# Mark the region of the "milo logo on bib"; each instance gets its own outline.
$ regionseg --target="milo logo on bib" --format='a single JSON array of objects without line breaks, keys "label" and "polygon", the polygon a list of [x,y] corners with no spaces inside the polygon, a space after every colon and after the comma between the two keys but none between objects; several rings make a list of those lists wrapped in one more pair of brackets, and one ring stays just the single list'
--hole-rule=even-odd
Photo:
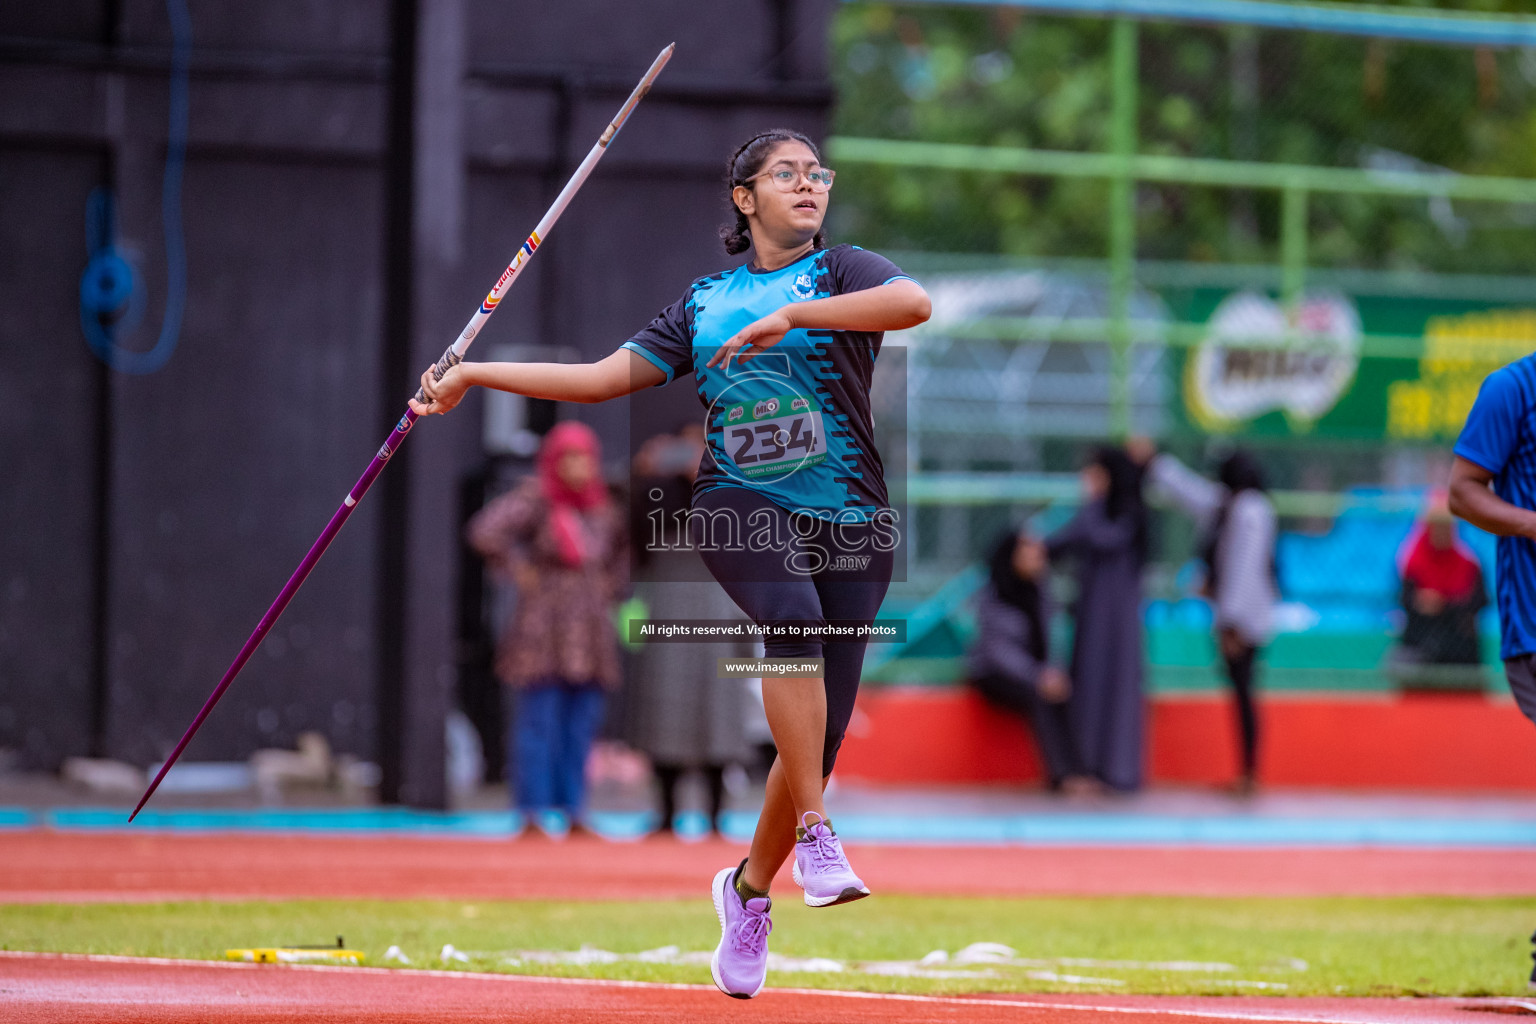
[{"label": "milo logo on bib", "polygon": [[827,445],[819,404],[811,397],[789,394],[724,407],[724,447],[735,467],[744,477],[757,478],[782,475],[824,461],[827,456]]}]

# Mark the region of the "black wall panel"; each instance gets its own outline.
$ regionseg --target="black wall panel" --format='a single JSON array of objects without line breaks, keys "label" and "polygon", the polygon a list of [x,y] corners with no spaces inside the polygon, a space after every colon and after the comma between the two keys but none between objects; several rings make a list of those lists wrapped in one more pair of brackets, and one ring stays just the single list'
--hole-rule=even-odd
[{"label": "black wall panel", "polygon": [[16,751],[28,768],[54,768],[64,756],[86,753],[90,744],[95,556],[98,391],[103,374],[85,346],[78,324],[78,280],[86,259],[85,202],[100,173],[101,156],[89,152],[13,150],[0,151],[0,392],[8,395],[0,426],[0,747]]},{"label": "black wall panel", "polygon": [[[725,216],[723,160],[747,134],[785,122],[819,135],[829,106],[824,47],[831,0],[564,2],[557,0],[197,0],[191,4],[190,130],[181,202],[188,269],[185,314],[176,352],[164,368],[141,377],[108,370],[87,351],[78,311],[88,194],[104,184],[118,196],[119,242],[143,279],[144,319],[122,342],[144,350],[158,337],[169,286],[162,212],[172,34],[164,0],[59,0],[0,6],[0,382],[7,399],[0,467],[0,746],[40,769],[89,750],[147,765],[168,751],[404,408],[416,375],[389,368],[389,310],[408,310],[410,359],[433,357],[453,339],[658,49],[675,39],[675,59],[491,322],[472,358],[499,341],[567,345],[594,359],[609,353],[700,275],[730,266],[714,232]],[[400,798],[429,806],[442,803],[441,722],[455,669],[457,486],[484,466],[477,395],[452,418],[423,423],[387,474],[405,486],[372,491],[189,751],[191,759],[234,759],[320,728],[338,749],[377,759],[404,758]],[[622,472],[631,445],[629,402],[561,409],[600,428],[612,469]],[[697,410],[689,385],[646,397],[644,433]],[[405,676],[403,734],[380,730],[381,686]],[[390,131],[390,81],[416,95],[413,132]],[[386,253],[389,204],[413,211],[410,248]],[[405,269],[410,294],[388,293],[390,267]]]},{"label": "black wall panel", "polygon": [[[111,754],[137,763],[164,757],[382,439],[376,403],[381,312],[377,175],[369,170],[296,164],[195,160],[185,175],[186,230],[195,300],[190,301],[177,354],[159,374],[116,380],[110,693]],[[370,705],[375,507],[364,502],[188,754],[205,759],[242,758],[253,744],[288,745],[304,729],[326,730],[341,748],[369,754],[363,717]]]},{"label": "black wall panel", "polygon": [[12,36],[34,39],[92,42],[101,40],[107,33],[109,22],[109,6],[99,0],[48,0],[48,2],[17,2],[0,5],[0,36]]}]

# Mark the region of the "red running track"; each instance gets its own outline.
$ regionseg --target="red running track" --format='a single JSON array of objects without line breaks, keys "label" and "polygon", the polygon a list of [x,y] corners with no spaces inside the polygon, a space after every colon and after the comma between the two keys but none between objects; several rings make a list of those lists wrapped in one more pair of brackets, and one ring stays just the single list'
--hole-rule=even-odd
[{"label": "red running track", "polygon": [[[0,902],[138,902],[181,899],[330,898],[546,899],[581,900],[697,897],[717,869],[740,861],[746,846],[721,840],[689,844],[663,838],[623,844],[582,836],[559,843],[540,838],[494,840],[292,835],[180,835],[148,832],[92,833],[32,830],[0,833]],[[991,896],[1072,895],[1196,895],[1209,896],[1418,895],[1502,896],[1536,894],[1536,856],[1519,849],[1050,847],[915,847],[859,845],[854,852],[863,878],[879,893]]]},{"label": "red running track", "polygon": [[567,1024],[619,1021],[661,1024],[737,1024],[742,1021],[771,1021],[789,1024],[888,1024],[893,1019],[916,1024],[1188,1024],[1235,1021],[1297,1022],[1303,1024],[1483,1024],[1498,1019],[1472,1009],[1515,1008],[1515,1000],[1275,999],[1054,996],[943,998],[771,989],[752,1001],[730,1000],[708,986],[610,982],[437,971],[250,965],[104,957],[0,953],[0,1006],[8,1024],[204,1024],[209,1021],[422,1024],[557,1021]]}]

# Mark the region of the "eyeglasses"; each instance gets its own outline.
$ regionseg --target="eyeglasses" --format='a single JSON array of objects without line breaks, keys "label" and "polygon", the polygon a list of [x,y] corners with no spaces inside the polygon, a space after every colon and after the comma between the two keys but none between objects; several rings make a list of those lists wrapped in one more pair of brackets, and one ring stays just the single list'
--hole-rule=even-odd
[{"label": "eyeglasses", "polygon": [[802,175],[809,184],[812,191],[818,193],[827,192],[832,186],[835,174],[831,168],[817,167],[802,171],[785,164],[781,164],[745,179],[742,185],[761,177],[766,177],[780,192],[791,192],[798,188]]}]

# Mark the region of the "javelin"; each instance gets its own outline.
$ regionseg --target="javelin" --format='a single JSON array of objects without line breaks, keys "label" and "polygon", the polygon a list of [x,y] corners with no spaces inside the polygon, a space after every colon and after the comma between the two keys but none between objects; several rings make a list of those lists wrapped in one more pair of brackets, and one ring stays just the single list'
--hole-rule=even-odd
[{"label": "javelin", "polygon": [[[392,455],[397,451],[419,416],[408,408],[257,626],[221,680],[148,787],[128,819],[130,823],[142,809],[214,707],[277,620]],[[670,44],[658,56],[502,274],[464,330],[433,367],[434,378],[440,380],[451,367],[458,364],[515,279],[533,255],[670,58],[676,44]],[[425,395],[418,388],[415,399],[424,401]]]}]

